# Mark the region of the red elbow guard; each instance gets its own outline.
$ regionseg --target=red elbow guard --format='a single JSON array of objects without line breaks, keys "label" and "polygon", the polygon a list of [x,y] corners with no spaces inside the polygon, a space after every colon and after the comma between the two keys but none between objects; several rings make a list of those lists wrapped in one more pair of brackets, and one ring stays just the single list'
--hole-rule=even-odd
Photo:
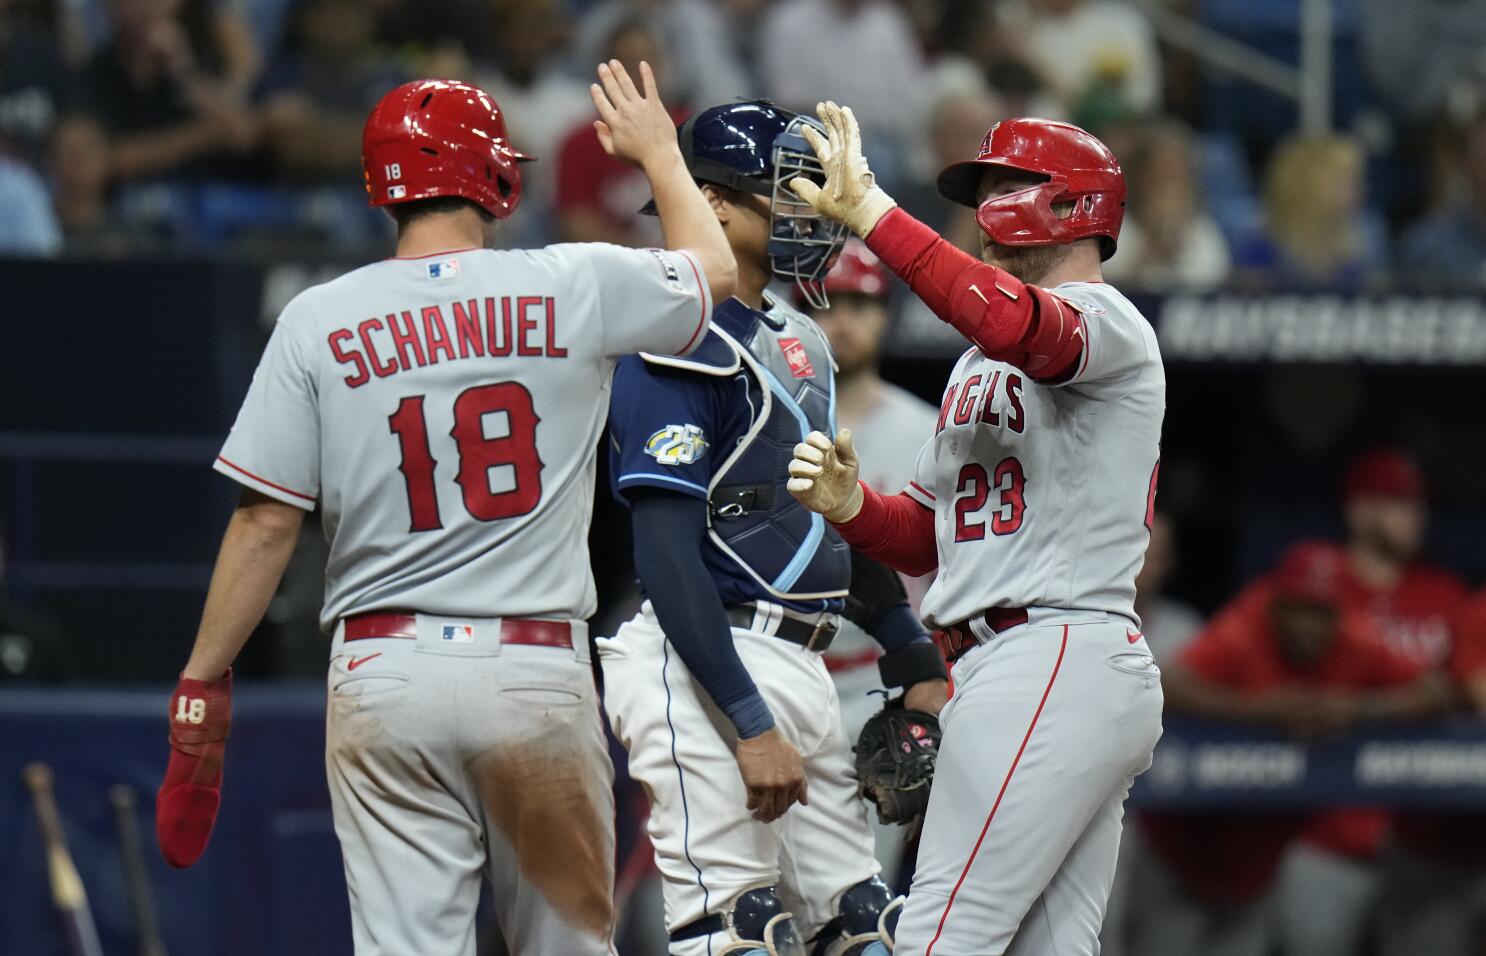
[{"label": "red elbow guard", "polygon": [[1084,345],[1082,317],[1069,303],[1045,289],[1024,284],[1009,273],[968,256],[900,209],[891,210],[873,230],[867,243],[941,319],[951,325],[988,356],[1015,365],[1041,381],[1064,379],[1075,370]]}]

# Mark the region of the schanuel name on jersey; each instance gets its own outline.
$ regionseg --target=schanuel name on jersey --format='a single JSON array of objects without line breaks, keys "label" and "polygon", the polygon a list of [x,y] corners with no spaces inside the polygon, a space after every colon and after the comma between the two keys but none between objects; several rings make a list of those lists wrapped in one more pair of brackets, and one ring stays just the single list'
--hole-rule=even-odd
[{"label": "schanuel name on jersey", "polygon": [[[434,303],[415,310],[404,309],[368,318],[355,325],[336,329],[326,339],[334,360],[351,371],[343,380],[349,388],[357,388],[376,378],[386,378],[409,370],[451,361],[512,356],[566,358],[569,350],[560,344],[559,315],[554,296],[505,296],[458,300],[443,306]],[[455,259],[428,265],[432,278],[435,266],[459,265]]]}]

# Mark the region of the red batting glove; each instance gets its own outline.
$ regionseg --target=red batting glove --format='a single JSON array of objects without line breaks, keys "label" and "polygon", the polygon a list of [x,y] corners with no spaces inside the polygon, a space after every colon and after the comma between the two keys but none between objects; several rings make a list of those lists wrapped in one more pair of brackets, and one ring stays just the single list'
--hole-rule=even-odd
[{"label": "red batting glove", "polygon": [[230,727],[231,669],[221,678],[212,682],[182,678],[171,698],[169,715],[171,755],[164,779],[156,798],[157,839],[167,862],[178,868],[190,867],[204,851],[218,811],[226,742]]}]

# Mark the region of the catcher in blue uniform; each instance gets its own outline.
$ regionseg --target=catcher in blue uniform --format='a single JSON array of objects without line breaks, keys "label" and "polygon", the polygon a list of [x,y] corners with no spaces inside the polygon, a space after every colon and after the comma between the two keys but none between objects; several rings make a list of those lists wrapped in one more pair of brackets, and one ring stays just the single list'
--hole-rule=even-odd
[{"label": "catcher in blue uniform", "polygon": [[919,811],[938,734],[933,718],[946,696],[944,660],[911,611],[896,575],[853,555],[834,530],[785,491],[793,446],[812,430],[835,434],[834,364],[827,341],[812,321],[764,289],[775,278],[791,281],[813,306],[825,304],[820,284],[845,236],[783,185],[798,175],[820,177],[819,165],[799,131],[814,121],[757,100],[706,109],[679,127],[681,150],[731,242],[741,275],[736,297],[717,305],[703,343],[687,357],[645,355],[620,362],[611,402],[611,470],[615,491],[631,510],[644,608],[613,637],[598,640],[610,725],[629,753],[629,770],[652,797],[649,831],[663,876],[671,953],[686,956],[752,953],[788,956],[853,956],[888,953],[899,904],[879,878],[872,837],[832,681],[821,659],[850,596],[854,617],[884,646],[883,682],[907,692],[867,741],[863,785],[894,775],[901,789],[879,805],[904,818]]}]

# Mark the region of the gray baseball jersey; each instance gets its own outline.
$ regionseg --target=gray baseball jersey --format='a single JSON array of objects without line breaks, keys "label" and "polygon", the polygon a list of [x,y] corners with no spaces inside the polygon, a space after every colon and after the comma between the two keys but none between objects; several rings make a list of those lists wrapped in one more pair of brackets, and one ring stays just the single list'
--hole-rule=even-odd
[{"label": "gray baseball jersey", "polygon": [[1070,380],[1055,386],[1033,381],[1025,372],[971,349],[959,359],[942,402],[936,433],[921,450],[908,494],[934,511],[940,570],[921,607],[926,621],[937,627],[962,621],[991,606],[1040,606],[1113,612],[1134,619],[1134,580],[1147,544],[1158,468],[1160,430],[1165,404],[1164,372],[1154,330],[1127,298],[1106,283],[1073,282],[1051,289],[1081,311],[1085,344],[1080,365]]},{"label": "gray baseball jersey", "polygon": [[346,614],[392,608],[471,617],[528,616],[582,620],[594,611],[595,595],[586,542],[592,507],[596,444],[603,424],[614,361],[636,351],[683,353],[699,342],[713,307],[699,264],[683,253],[572,243],[535,250],[468,250],[377,262],[300,294],[284,309],[215,469],[264,494],[308,510],[319,501],[330,550],[321,625],[329,631]]}]

